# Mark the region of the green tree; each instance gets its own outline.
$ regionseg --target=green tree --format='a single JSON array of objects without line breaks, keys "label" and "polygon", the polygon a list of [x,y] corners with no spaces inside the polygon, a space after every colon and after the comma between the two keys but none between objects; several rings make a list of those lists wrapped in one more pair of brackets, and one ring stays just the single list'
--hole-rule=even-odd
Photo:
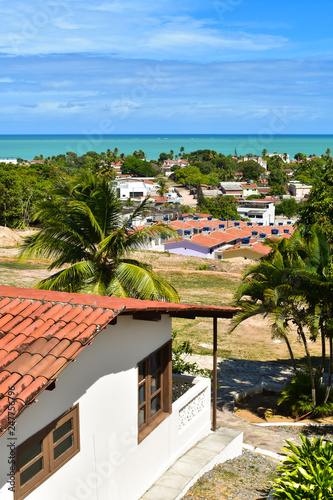
[{"label": "green tree", "polygon": [[238,171],[243,173],[242,174],[242,178],[244,181],[248,181],[252,180],[256,182],[265,171],[265,170],[260,164],[253,160],[249,160],[247,161],[238,163]]},{"label": "green tree", "polygon": [[140,248],[156,235],[167,237],[174,236],[174,231],[162,224],[155,225],[136,230],[132,226],[133,221],[144,214],[149,200],[145,199],[133,213],[128,222],[123,222],[120,202],[113,187],[104,177],[98,177],[90,172],[84,171],[77,178],[62,183],[52,190],[50,198],[39,204],[35,216],[39,220],[42,227],[38,233],[26,238],[21,248],[21,257],[35,256],[52,259],[51,270],[61,269],[40,282],[36,288],[73,292],[78,292],[134,298],[178,301],[178,294],[172,285],[154,273],[151,267],[128,256],[130,251]]},{"label": "green tree", "polygon": [[141,149],[138,151],[134,151],[132,156],[138,159],[145,160],[146,158],[145,154]]},{"label": "green tree", "polygon": [[219,218],[238,218],[239,216],[236,208],[237,206],[237,201],[235,197],[231,196],[217,196],[212,198],[204,198],[199,208],[210,214],[214,217]]},{"label": "green tree", "polygon": [[124,162],[121,166],[121,170],[122,174],[135,175],[141,177],[153,177],[156,173],[150,162],[144,161],[133,156],[128,156]]},{"label": "green tree", "polygon": [[289,198],[291,199],[283,199],[280,203],[276,205],[275,210],[276,215],[284,215],[289,218],[293,217],[294,215],[298,213],[299,206],[297,202],[296,202],[294,198]]},{"label": "green tree", "polygon": [[309,198],[302,203],[299,210],[300,213],[299,222],[308,227],[312,226],[316,226],[321,228],[329,242],[333,243],[333,173],[332,169],[328,169],[326,173],[314,184],[310,192]]},{"label": "green tree", "polygon": [[186,167],[178,169],[175,171],[175,175],[176,181],[182,184],[190,186],[194,186],[202,183],[202,175],[198,167],[197,167],[193,165],[189,165]]},{"label": "green tree", "polygon": [[169,190],[165,179],[162,178],[158,180],[159,189],[157,190],[157,194],[162,197],[164,197],[165,194],[169,192]]}]

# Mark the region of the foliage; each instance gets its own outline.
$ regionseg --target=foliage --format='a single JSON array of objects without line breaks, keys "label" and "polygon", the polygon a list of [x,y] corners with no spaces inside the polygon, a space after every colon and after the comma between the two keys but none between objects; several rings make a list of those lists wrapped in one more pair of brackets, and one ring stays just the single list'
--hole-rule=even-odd
[{"label": "foliage", "polygon": [[122,165],[121,170],[122,174],[131,175],[142,177],[153,177],[156,173],[150,162],[148,162],[133,156],[128,156]]},{"label": "foliage", "polygon": [[[290,240],[283,239],[277,240],[271,239],[264,242],[272,248],[271,252],[259,262],[247,270],[242,283],[235,294],[236,305],[241,307],[242,311],[234,316],[235,326],[248,318],[258,314],[269,315],[272,322],[272,334],[281,337],[286,341],[292,360],[293,356],[288,338],[292,325],[296,325],[297,333],[304,346],[308,367],[308,371],[311,383],[311,410],[330,411],[329,400],[333,378],[333,287],[332,264],[332,248],[321,231],[312,229],[303,228],[296,231]],[[322,359],[319,373],[321,380],[324,376],[326,352],[326,340],[329,345],[329,370],[324,399],[318,399],[317,389],[311,356],[308,346],[308,337],[315,342],[318,336],[321,338],[322,350]],[[300,396],[300,405],[304,404]],[[296,366],[294,361],[294,371]]]},{"label": "foliage", "polygon": [[284,215],[289,218],[293,217],[298,211],[299,207],[299,206],[295,199],[293,198],[289,198],[291,199],[283,199],[280,203],[275,206],[275,211],[276,215]]},{"label": "foliage", "polygon": [[295,418],[311,413],[313,417],[317,418],[333,414],[333,394],[325,404],[326,388],[322,383],[318,372],[315,376],[317,407],[313,408],[311,392],[311,381],[309,371],[305,370],[306,371],[299,371],[287,385],[281,394],[278,404],[282,406],[285,410]]},{"label": "foliage", "polygon": [[42,228],[39,232],[26,238],[21,250],[21,257],[35,256],[53,260],[48,269],[60,269],[59,271],[38,283],[37,288],[65,291],[150,299],[160,299],[178,302],[178,294],[172,285],[166,280],[155,275],[151,267],[129,257],[129,251],[140,248],[156,235],[167,237],[174,236],[175,232],[163,224],[154,225],[137,230],[132,229],[133,221],[138,217],[142,217],[147,207],[148,199],[144,200],[135,210],[127,222],[122,221],[121,204],[114,189],[105,177],[99,177],[84,170],[77,178],[60,183],[49,193],[49,197],[38,204],[35,216],[40,221]]},{"label": "foliage", "polygon": [[320,439],[314,438],[312,442],[306,437],[300,434],[302,443],[299,447],[288,441],[285,451],[289,452],[289,454],[278,467],[281,476],[275,480],[273,496],[280,500],[302,500],[309,499],[328,500],[333,497],[333,444],[330,442],[323,443],[323,438]]},{"label": "foliage", "polygon": [[202,150],[199,150],[191,152],[188,156],[188,159],[189,163],[203,162],[207,162],[213,160],[213,159],[218,157],[217,151],[206,149]]},{"label": "foliage", "polygon": [[333,242],[333,172],[331,168],[313,185],[310,193],[310,197],[301,204],[300,209],[300,217],[299,222],[307,226],[319,226],[324,232],[329,241]]},{"label": "foliage", "polygon": [[285,164],[282,158],[278,155],[274,155],[267,158],[267,169],[271,171],[271,170],[276,169],[281,169],[285,167]]},{"label": "foliage", "polygon": [[197,185],[202,183],[202,175],[198,167],[197,167],[193,165],[189,165],[183,168],[175,170],[175,177],[176,181],[184,185],[193,186]]},{"label": "foliage", "polygon": [[207,213],[211,214],[214,218],[238,218],[238,213],[236,209],[237,201],[235,197],[231,196],[224,196],[220,195],[212,198],[204,198],[203,202],[199,208]]},{"label": "foliage", "polygon": [[211,370],[205,369],[201,369],[196,362],[191,362],[187,360],[187,357],[193,354],[193,350],[188,339],[178,344],[176,342],[176,334],[174,331],[172,334],[172,372],[176,374],[180,374],[197,375],[205,377],[211,378],[212,374]]},{"label": "foliage", "polygon": [[14,227],[24,227],[30,224],[33,205],[45,196],[45,192],[50,188],[59,174],[55,168],[51,166],[42,164],[34,164],[29,166],[16,164],[14,165],[0,163],[0,224],[5,226]]},{"label": "foliage", "polygon": [[242,172],[242,180],[244,181],[248,181],[252,180],[256,182],[265,171],[265,169],[257,162],[253,160],[247,160],[249,161],[245,161],[238,163],[238,171]]}]

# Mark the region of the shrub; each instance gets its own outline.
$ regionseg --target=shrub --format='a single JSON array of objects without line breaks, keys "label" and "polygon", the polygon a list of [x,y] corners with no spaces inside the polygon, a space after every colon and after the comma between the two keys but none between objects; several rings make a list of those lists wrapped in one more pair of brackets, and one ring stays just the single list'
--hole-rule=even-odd
[{"label": "shrub", "polygon": [[286,386],[278,402],[285,410],[288,413],[295,417],[301,416],[311,412],[312,416],[316,418],[333,414],[333,398],[331,393],[328,401],[325,405],[323,404],[326,394],[326,386],[322,384],[319,375],[315,376],[317,404],[315,408],[313,408],[311,393],[311,382],[308,370],[298,372]]},{"label": "shrub", "polygon": [[201,369],[196,362],[192,363],[187,360],[187,356],[193,353],[193,351],[189,341],[187,340],[177,345],[175,341],[176,337],[176,333],[172,333],[172,372],[176,374],[198,375],[204,377],[211,378],[212,374],[210,370],[206,369]]},{"label": "shrub", "polygon": [[282,475],[275,480],[273,497],[282,500],[304,500],[308,499],[315,500],[328,500],[333,498],[333,444],[330,442],[323,443],[323,438],[320,439],[314,438],[312,442],[306,437],[300,434],[302,444],[297,446],[288,441],[285,451],[292,452],[282,462],[278,467],[279,471]]}]

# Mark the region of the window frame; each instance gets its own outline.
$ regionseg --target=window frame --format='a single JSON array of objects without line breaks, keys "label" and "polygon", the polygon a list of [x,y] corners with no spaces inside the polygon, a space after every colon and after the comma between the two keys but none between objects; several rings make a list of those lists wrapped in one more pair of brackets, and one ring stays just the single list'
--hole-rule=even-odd
[{"label": "window frame", "polygon": [[[51,476],[80,451],[79,413],[79,404],[78,403],[44,428],[29,438],[17,447],[16,452],[16,464],[14,500],[20,500],[24,498],[28,495]],[[20,480],[20,475],[32,466],[41,459],[43,460],[43,464],[42,469],[24,484],[21,487]],[[39,442],[41,442],[41,451],[28,462],[20,467],[19,463],[20,457],[26,451]],[[64,441],[72,435],[72,446],[59,455],[60,456],[54,459],[54,449]],[[72,419],[72,428],[63,435],[54,443],[53,433],[63,425]]]},{"label": "window frame", "polygon": [[[168,415],[172,413],[172,355],[171,347],[172,343],[171,340],[166,343],[151,353],[137,364],[138,378],[138,444],[153,431]],[[160,351],[160,367],[152,373],[151,369],[151,359]],[[160,408],[151,416],[151,401],[160,394]],[[160,379],[159,387],[152,393],[151,392],[153,375],[159,375]],[[144,406],[146,409],[145,417],[146,421],[143,425],[139,426],[140,411]],[[141,386],[144,386],[144,401],[140,405],[139,392]],[[140,381],[140,366],[145,363],[145,377]]]}]

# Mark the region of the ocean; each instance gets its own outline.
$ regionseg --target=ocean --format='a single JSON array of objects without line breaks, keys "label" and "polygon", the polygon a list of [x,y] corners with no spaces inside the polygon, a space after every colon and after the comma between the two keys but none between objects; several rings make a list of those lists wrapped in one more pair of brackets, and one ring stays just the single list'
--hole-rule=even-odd
[{"label": "ocean", "polygon": [[89,151],[104,152],[108,149],[113,151],[116,147],[120,152],[128,155],[139,149],[143,150],[148,160],[157,159],[162,152],[169,153],[171,149],[175,155],[179,154],[182,146],[187,153],[200,149],[210,149],[226,155],[231,154],[245,155],[249,153],[259,156],[264,148],[269,153],[288,153],[292,159],[296,153],[300,152],[308,155],[312,154],[320,156],[329,148],[333,151],[333,135],[187,135],[97,135],[0,135],[0,158],[13,157],[31,161],[35,156],[43,155],[45,157],[58,155],[71,151],[81,155]]}]

